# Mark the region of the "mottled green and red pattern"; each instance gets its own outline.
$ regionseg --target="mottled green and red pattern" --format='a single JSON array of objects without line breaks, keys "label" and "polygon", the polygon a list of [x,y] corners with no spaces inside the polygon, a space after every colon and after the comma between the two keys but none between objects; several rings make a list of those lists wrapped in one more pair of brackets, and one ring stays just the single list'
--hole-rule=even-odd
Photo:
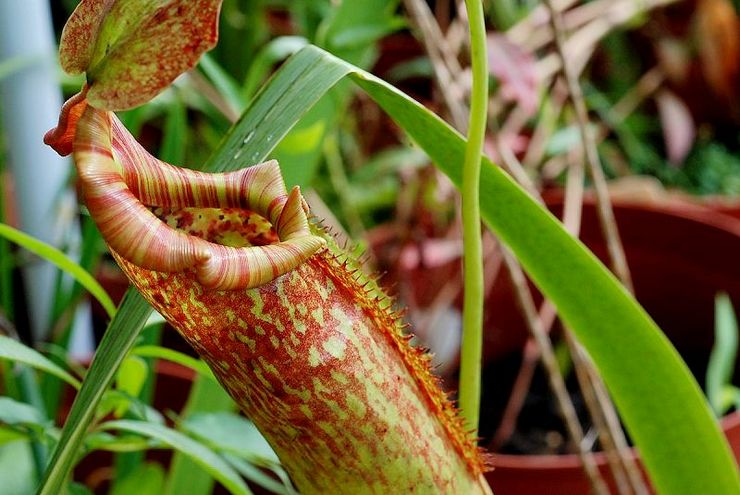
[{"label": "mottled green and red pattern", "polygon": [[109,110],[128,108],[147,101],[198,60],[200,54],[215,44],[220,0],[82,0],[64,30],[60,50],[63,68],[72,72],[86,72],[88,85],[63,108],[58,127],[47,134],[45,141],[63,154],[74,153],[84,200],[120,265],[148,301],[194,346],[235,400],[270,442],[300,491],[305,494],[422,493],[483,495],[491,492],[482,476],[484,466],[474,438],[464,430],[463,422],[430,371],[428,355],[410,346],[402,322],[386,296],[320,227],[308,225],[304,202],[298,189],[287,192],[276,164],[268,163],[228,174],[200,174],[159,162],[144,151]]},{"label": "mottled green and red pattern", "polygon": [[86,72],[90,90],[87,98],[94,107],[111,110],[123,110],[143,104],[167,87],[177,76],[194,66],[202,53],[215,46],[218,36],[218,21],[222,0],[82,0],[66,23],[60,42],[60,60],[63,70],[73,74]]},{"label": "mottled green and red pattern", "polygon": [[475,443],[463,430],[454,407],[441,392],[428,368],[428,356],[408,344],[398,317],[389,308],[389,302],[347,263],[327,249],[318,253],[291,272],[255,289],[243,291],[206,291],[188,274],[167,274],[145,270],[117,257],[118,262],[142,294],[166,317],[206,361],[227,390],[271,444],[302,494],[422,493],[435,494],[482,494],[491,492],[481,476],[483,466]]},{"label": "mottled green and red pattern", "polygon": [[[268,440],[303,494],[412,493],[486,494],[491,492],[481,475],[484,466],[474,438],[465,431],[459,416],[430,371],[428,355],[410,346],[400,317],[392,311],[390,300],[331,239],[320,227],[313,226],[301,236],[323,237],[326,247],[303,259],[287,260],[292,269],[250,289],[209,290],[199,283],[195,267],[167,272],[144,268],[113,251],[118,262],[143,295],[185,337],[212,368],[217,377]],[[47,134],[47,143],[62,151],[72,146],[84,189],[104,194],[99,185],[110,182],[112,198],[126,191],[127,204],[147,198],[161,202],[184,202],[187,196],[209,204],[212,189],[228,183],[224,175],[193,174],[192,184],[179,186],[171,174],[155,172],[161,166],[141,148],[110,113],[86,107],[84,98],[76,97],[64,108],[59,127]],[[154,214],[148,228],[169,236],[168,229],[216,249],[224,245],[240,251],[274,248],[287,241],[279,237],[282,214],[269,205],[299,205],[272,182],[243,180],[235,190],[241,190],[245,200],[232,200],[225,190],[209,208],[142,204],[137,206]],[[297,206],[284,232],[294,232],[293,223],[306,225],[306,213]],[[101,173],[85,167],[110,169],[111,181],[83,183]],[[197,181],[203,193],[182,195],[182,187],[194,187]],[[119,235],[103,222],[104,237]],[[241,204],[255,204],[261,213],[244,208]],[[236,173],[248,178],[253,168]],[[158,184],[139,181],[146,177]]]}]

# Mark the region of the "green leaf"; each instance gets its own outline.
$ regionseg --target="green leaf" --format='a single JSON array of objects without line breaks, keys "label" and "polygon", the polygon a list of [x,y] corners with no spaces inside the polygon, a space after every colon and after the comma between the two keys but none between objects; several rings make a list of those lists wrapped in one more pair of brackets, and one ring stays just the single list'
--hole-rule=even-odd
[{"label": "green leaf", "polygon": [[[190,495],[207,495],[213,492],[214,479],[201,469],[185,455],[175,452],[168,474],[164,495],[176,495],[186,492]],[[195,378],[186,404],[181,414],[181,418],[187,418],[199,412],[232,411],[238,407],[217,381],[205,378],[200,375]]]},{"label": "green leaf", "polygon": [[79,483],[75,482],[70,482],[67,487],[66,495],[93,495],[93,492],[87,487]]},{"label": "green leaf", "polygon": [[234,495],[249,495],[251,492],[239,475],[220,457],[207,447],[185,435],[175,430],[159,425],[138,421],[120,420],[103,423],[100,428],[104,430],[121,430],[135,433],[158,440],[169,447],[185,454],[202,467]]},{"label": "green leaf", "polygon": [[36,478],[32,454],[31,443],[24,440],[10,443],[0,446],[0,485],[3,495],[27,495],[33,492],[33,480]]},{"label": "green leaf", "polygon": [[95,279],[85,270],[69,258],[62,252],[55,248],[24,233],[5,224],[0,223],[0,236],[1,236],[17,244],[29,251],[56,265],[57,267],[71,276],[98,300],[111,318],[116,312],[115,305],[105,291]]},{"label": "green leaf", "polygon": [[[591,355],[607,383],[633,439],[637,444],[656,488],[661,494],[737,493],[740,488],[736,466],[729,449],[695,380],[667,339],[637,303],[591,253],[498,168],[485,159],[481,176],[481,210],[485,222],[515,253],[535,283],[555,303],[564,321],[570,326]],[[369,93],[455,183],[460,184],[465,140],[436,116],[388,84],[310,45],[286,62],[263,88],[203,169],[210,171],[232,170],[263,159],[301,116],[336,83],[348,76]],[[108,385],[100,377],[105,373],[114,374],[121,357],[106,363],[106,368],[93,376],[94,361],[65,428],[65,436],[50,465],[42,494],[57,494],[73,460],[69,451],[77,448],[91,417],[83,411],[95,406],[95,390]],[[98,354],[109,358],[129,350],[150,309],[139,295],[129,293],[105,337],[115,333],[120,341],[113,347],[113,338],[102,343]]]},{"label": "green leaf", "polygon": [[286,472],[278,465],[264,466],[272,471],[280,480],[280,482],[276,481],[272,476],[268,474],[262,469],[240,457],[224,452],[223,456],[229,464],[233,466],[242,476],[268,490],[276,494],[283,495],[296,495],[297,493],[290,480]]},{"label": "green leaf", "polygon": [[228,412],[218,412],[214,413],[200,413],[194,414],[181,423],[180,428],[210,447],[220,454],[245,477],[269,490],[278,493],[286,493],[290,490],[263,472],[260,467],[281,471],[279,459],[267,442],[252,422],[241,416]]},{"label": "green leaf", "polygon": [[2,447],[6,444],[21,440],[27,440],[28,436],[26,433],[20,432],[13,428],[9,427],[0,427],[0,447]]},{"label": "green leaf", "polygon": [[254,57],[244,82],[242,90],[242,94],[245,100],[251,99],[260,84],[269,73],[273,65],[278,62],[297,52],[308,44],[308,39],[298,36],[282,36],[274,39],[267,43]]},{"label": "green leaf", "polygon": [[274,151],[273,156],[279,162],[287,188],[297,185],[303,188],[308,188],[313,180],[319,165],[322,154],[322,146],[327,130],[335,119],[335,100],[326,94],[304,115],[298,123],[278,145]]},{"label": "green leaf", "polygon": [[242,95],[241,90],[237,83],[218,63],[215,59],[206,53],[199,62],[199,66],[231,108],[238,113],[241,113],[246,105],[245,100]]},{"label": "green leaf", "polygon": [[[129,356],[124,360],[119,369],[116,378],[116,386],[119,391],[131,397],[138,397],[147,379],[149,371],[147,363],[142,359],[136,356]],[[128,409],[130,403],[121,403],[116,409],[115,416],[120,418]]]},{"label": "green leaf", "polygon": [[217,450],[231,453],[245,459],[264,463],[266,461],[279,463],[279,459],[272,449],[256,428],[252,422],[236,414],[227,412],[219,412],[217,413],[200,413],[192,415],[181,424],[182,429]]},{"label": "green leaf", "polygon": [[7,397],[0,397],[0,422],[10,425],[27,424],[36,425],[43,427],[51,423],[46,419],[42,413],[35,408],[28,404],[16,401]]},{"label": "green leaf", "polygon": [[140,465],[126,477],[121,480],[117,480],[111,495],[157,495],[161,494],[164,483],[165,472],[161,465],[153,463],[145,463]]},{"label": "green leaf", "polygon": [[168,105],[165,120],[161,147],[159,155],[160,159],[168,163],[175,164],[182,164],[185,160],[185,151],[187,144],[188,133],[187,120],[187,112],[183,102],[177,94]]},{"label": "green leaf", "polygon": [[0,359],[3,359],[25,364],[55,376],[63,380],[75,388],[80,388],[80,382],[63,369],[48,359],[38,352],[17,341],[5,336],[0,335]]},{"label": "green leaf", "polygon": [[208,366],[201,360],[197,359],[178,351],[159,346],[150,345],[136,347],[130,352],[134,355],[146,358],[155,358],[173,362],[194,370],[195,371],[205,377],[215,381],[216,379]]},{"label": "green leaf", "polygon": [[144,420],[150,422],[164,424],[164,418],[162,414],[154,408],[137,398],[119,390],[107,390],[97,406],[95,417],[100,420],[111,414],[117,417],[127,413],[131,418]]},{"label": "green leaf", "polygon": [[89,434],[85,440],[85,447],[88,452],[99,450],[120,453],[138,452],[152,448],[155,442],[150,439],[146,439],[136,435],[114,435],[110,433],[102,431],[94,431]]},{"label": "green leaf", "polygon": [[[736,466],[729,449],[698,385],[676,351],[651,319],[592,253],[566,232],[560,223],[487,159],[483,159],[481,179],[481,210],[484,221],[514,252],[534,282],[557,306],[561,317],[574,331],[594,360],[607,383],[632,437],[640,449],[644,462],[658,491],[663,494],[736,493],[740,488]],[[258,96],[222,145],[232,156],[243,155],[241,140],[251,132],[254,139],[262,143],[268,134],[277,139],[285,135],[291,124],[336,83],[348,76],[367,92],[427,153],[437,165],[455,184],[460,185],[465,142],[463,138],[436,116],[387,83],[315,47],[308,46],[284,64]],[[221,170],[231,169],[239,163],[230,162],[215,166]],[[261,125],[249,121],[255,117]]]},{"label": "green leaf", "polygon": [[727,294],[723,293],[717,295],[715,302],[715,341],[709,360],[706,377],[706,388],[709,401],[716,414],[721,417],[733,403],[731,388],[731,382],[737,356],[738,344],[738,327],[736,317],[730,300]]}]

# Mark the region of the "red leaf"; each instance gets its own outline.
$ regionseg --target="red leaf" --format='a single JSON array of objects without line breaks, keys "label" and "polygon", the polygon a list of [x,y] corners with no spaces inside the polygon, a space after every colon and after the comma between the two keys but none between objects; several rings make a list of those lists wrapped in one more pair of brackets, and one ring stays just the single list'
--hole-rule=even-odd
[{"label": "red leaf", "polygon": [[82,0],[72,14],[65,25],[62,34],[60,44],[60,62],[63,69],[70,74],[78,74],[86,71],[92,58],[98,36],[105,17],[115,0]]}]

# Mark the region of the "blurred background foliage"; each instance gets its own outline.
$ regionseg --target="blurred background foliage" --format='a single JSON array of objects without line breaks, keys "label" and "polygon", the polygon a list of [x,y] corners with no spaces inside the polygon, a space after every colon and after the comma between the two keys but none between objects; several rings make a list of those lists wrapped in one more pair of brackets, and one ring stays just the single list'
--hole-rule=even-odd
[{"label": "blurred background foliage", "polygon": [[[646,175],[662,195],[724,197],[723,202],[740,196],[740,10],[739,0],[587,0],[564,0],[565,20],[574,41],[569,53],[582,73],[584,91],[605,169],[611,180]],[[148,105],[120,114],[121,119],[145,146],[163,160],[185,166],[204,162],[277,66],[306,44],[315,44],[390,81],[453,123],[455,111],[447,97],[469,92],[464,19],[454,1],[347,0],[224,0],[219,45],[194,69]],[[339,236],[355,242],[358,253],[367,253],[368,267],[393,272],[394,267],[442,266],[460,257],[457,196],[452,186],[404,136],[374,103],[348,83],[341,83],[312,108],[274,151],[289,186],[300,185],[313,209]],[[580,143],[573,112],[563,104],[566,98],[541,2],[534,0],[498,0],[487,3],[492,75],[488,153],[500,164],[515,158],[536,188],[545,191],[562,187],[568,163],[579,158]],[[162,330],[161,321],[153,321],[141,340],[142,351],[122,368],[117,385],[98,414],[168,425],[226,456],[231,466],[254,485],[280,494],[293,492],[270,447],[253,438],[235,447],[231,435],[244,435],[244,421],[203,370],[184,354],[168,354],[172,349],[188,352],[175,336]],[[58,432],[53,421],[63,416],[69,389],[55,374],[33,374],[28,367],[18,382],[9,379],[10,367],[3,363],[4,394],[9,402],[0,407],[0,446],[22,436],[32,440],[17,452],[0,447],[0,483],[5,493],[28,493]],[[73,485],[74,494],[110,488],[117,495],[136,493],[209,493],[214,484],[214,468],[193,469],[194,453],[182,442],[168,472],[144,459],[143,450],[162,446],[162,439],[99,434],[86,447],[114,452],[115,476],[84,473],[87,486]],[[28,253],[0,239],[0,332],[31,344],[26,305],[17,268],[30,260]],[[34,342],[51,364],[81,377],[85,370],[69,360],[68,347],[73,309],[86,298],[85,285],[62,283],[60,275],[45,343]],[[128,283],[115,268],[92,221],[83,212],[78,265],[94,274],[113,299],[120,298]],[[155,408],[155,358],[174,360],[198,372],[187,402],[161,415]],[[400,279],[393,292],[410,308],[410,316],[437,353],[441,372],[454,365],[457,341],[434,338],[427,309],[430,300]],[[0,221],[16,224],[11,177],[5,169],[13,149],[0,125]],[[76,0],[49,0],[57,38]],[[67,98],[78,91],[83,81],[59,71],[59,83]],[[29,60],[0,60],[0,82],[22,68]],[[96,329],[102,332],[109,315],[93,300]],[[455,313],[448,313],[435,324],[460,327]],[[9,456],[30,459],[27,466],[2,461]],[[70,166],[69,187],[75,182]],[[440,81],[446,69],[450,80]],[[248,427],[246,435],[260,436]],[[29,401],[36,409],[22,407]]]}]

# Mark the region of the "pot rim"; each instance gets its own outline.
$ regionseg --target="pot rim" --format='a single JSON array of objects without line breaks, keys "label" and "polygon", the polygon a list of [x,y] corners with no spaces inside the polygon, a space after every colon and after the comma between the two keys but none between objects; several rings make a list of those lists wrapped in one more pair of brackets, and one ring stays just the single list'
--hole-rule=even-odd
[{"label": "pot rim", "polygon": [[[551,455],[517,455],[493,453],[492,464],[495,470],[500,468],[510,470],[527,470],[531,469],[546,470],[582,469],[581,457],[577,454]],[[740,411],[735,411],[725,416],[719,421],[722,431],[726,436],[731,432],[740,434]],[[596,464],[602,466],[608,463],[606,454],[601,451],[593,453]],[[637,450],[632,446],[629,451],[630,459],[640,459]]]}]

